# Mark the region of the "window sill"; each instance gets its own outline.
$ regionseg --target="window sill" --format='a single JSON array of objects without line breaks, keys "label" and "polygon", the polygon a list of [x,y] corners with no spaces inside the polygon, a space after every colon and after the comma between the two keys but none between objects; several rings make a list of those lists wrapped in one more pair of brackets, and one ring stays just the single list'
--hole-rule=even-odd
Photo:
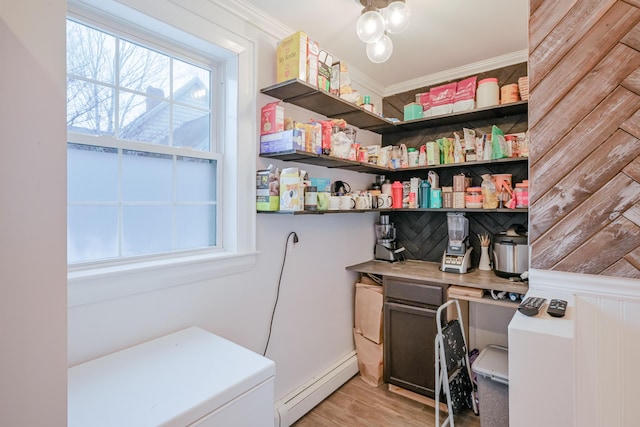
[{"label": "window sill", "polygon": [[144,293],[243,272],[249,270],[255,265],[257,252],[233,253],[226,253],[222,252],[196,255],[167,259],[143,261],[130,264],[73,270],[68,271],[68,308],[136,294]]}]

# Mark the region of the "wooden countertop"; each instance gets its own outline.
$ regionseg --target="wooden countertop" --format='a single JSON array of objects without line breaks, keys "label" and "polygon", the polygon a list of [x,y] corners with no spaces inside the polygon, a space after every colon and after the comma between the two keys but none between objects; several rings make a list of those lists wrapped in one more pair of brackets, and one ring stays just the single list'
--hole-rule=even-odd
[{"label": "wooden countertop", "polygon": [[372,260],[346,267],[347,270],[406,279],[422,280],[445,284],[463,286],[491,290],[513,292],[524,295],[528,290],[528,284],[524,282],[515,282],[496,276],[493,271],[484,271],[476,269],[468,273],[462,274],[441,272],[439,263],[415,260],[391,263],[386,261]]}]

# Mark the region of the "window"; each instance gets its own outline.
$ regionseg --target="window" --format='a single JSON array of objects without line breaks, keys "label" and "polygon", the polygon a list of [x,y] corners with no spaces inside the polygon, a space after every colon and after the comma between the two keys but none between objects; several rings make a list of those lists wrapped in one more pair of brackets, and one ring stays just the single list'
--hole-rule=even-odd
[{"label": "window", "polygon": [[171,51],[117,35],[115,31],[100,29],[69,19],[67,25],[68,229],[68,260],[71,264],[164,254],[191,250],[214,249],[220,246],[219,236],[220,220],[218,200],[221,156],[218,152],[214,107],[217,96],[214,89],[218,71],[216,62],[190,57],[179,48]]},{"label": "window", "polygon": [[[69,248],[77,253],[68,265],[68,303],[70,307],[201,281],[216,285],[214,279],[251,270],[256,264],[256,221],[254,192],[244,190],[255,187],[256,131],[256,50],[254,41],[241,35],[244,28],[232,11],[213,2],[195,2],[168,0],[137,2],[135,9],[126,5],[130,1],[110,0],[68,0],[69,22],[92,31],[108,43],[89,57],[105,61],[91,73],[86,62],[68,70],[70,83],[92,89],[91,95],[105,102],[95,103],[93,110],[82,110],[82,102],[72,107],[77,117],[68,133],[69,204]],[[145,85],[135,86],[132,81],[121,78],[123,64],[135,68],[136,63],[122,56],[123,52],[134,52],[156,62],[157,72],[144,74]],[[196,77],[209,94],[195,90],[187,94],[178,90]],[[154,109],[168,111],[150,123],[143,112]],[[161,137],[147,128],[152,122],[155,130],[162,128],[166,136]],[[193,126],[181,127],[179,122],[189,118]],[[159,70],[171,77],[159,83]],[[122,108],[129,100],[138,110]],[[209,130],[203,123],[207,114]],[[197,137],[208,132],[209,139]]]}]

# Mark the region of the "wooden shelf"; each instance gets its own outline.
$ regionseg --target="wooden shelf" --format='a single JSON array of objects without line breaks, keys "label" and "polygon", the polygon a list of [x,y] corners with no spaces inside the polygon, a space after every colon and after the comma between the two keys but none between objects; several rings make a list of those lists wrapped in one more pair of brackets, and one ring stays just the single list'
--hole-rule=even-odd
[{"label": "wooden shelf", "polygon": [[373,113],[367,111],[356,105],[328,92],[320,90],[307,83],[297,79],[294,79],[262,89],[260,92],[281,100],[318,113],[330,118],[340,118],[345,120],[349,124],[358,128],[372,131],[378,133],[384,133],[388,130],[393,129],[393,123]]},{"label": "wooden shelf", "polygon": [[260,156],[266,158],[271,158],[286,161],[291,161],[330,168],[337,168],[359,172],[379,174],[394,173],[447,168],[456,168],[495,164],[527,162],[529,158],[506,158],[493,160],[468,162],[440,165],[422,166],[396,169],[334,157],[327,155],[317,154],[299,150],[290,150],[286,151],[273,153],[261,153]]},{"label": "wooden shelf", "polygon": [[454,113],[406,121],[395,122],[367,111],[356,105],[328,92],[320,90],[305,82],[298,79],[294,79],[261,89],[261,93],[318,113],[330,118],[342,118],[349,124],[361,129],[364,129],[381,134],[387,134],[411,131],[446,125],[462,124],[471,121],[505,117],[511,115],[526,114],[528,110],[528,102],[524,101]]},{"label": "wooden shelf", "polygon": [[400,209],[358,209],[338,210],[316,211],[309,211],[305,210],[297,211],[256,211],[260,214],[272,214],[295,215],[317,215],[341,213],[355,213],[378,212],[382,213],[397,212],[457,212],[480,213],[493,213],[497,212],[508,213],[528,213],[528,208],[508,209],[474,209],[460,208],[456,209],[452,208],[402,208]]},{"label": "wooden shelf", "polygon": [[491,297],[491,295],[485,295],[481,298],[474,297],[470,296],[453,293],[449,293],[447,298],[452,299],[465,300],[467,301],[485,304],[508,307],[516,309],[521,301],[512,301],[508,298],[504,299],[500,299],[496,300]]}]

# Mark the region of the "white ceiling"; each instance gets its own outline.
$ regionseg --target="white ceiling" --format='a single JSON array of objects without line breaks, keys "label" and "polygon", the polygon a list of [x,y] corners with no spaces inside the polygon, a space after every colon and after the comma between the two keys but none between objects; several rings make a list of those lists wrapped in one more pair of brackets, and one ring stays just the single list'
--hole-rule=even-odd
[{"label": "white ceiling", "polygon": [[336,58],[346,61],[349,66],[384,88],[472,64],[525,51],[527,47],[528,0],[405,0],[411,11],[411,19],[408,29],[401,34],[391,35],[395,48],[390,59],[382,64],[370,63],[365,52],[365,44],[360,41],[355,32],[356,22],[362,10],[360,0],[319,0],[315,1],[289,0],[244,0],[294,31],[303,30]]}]

